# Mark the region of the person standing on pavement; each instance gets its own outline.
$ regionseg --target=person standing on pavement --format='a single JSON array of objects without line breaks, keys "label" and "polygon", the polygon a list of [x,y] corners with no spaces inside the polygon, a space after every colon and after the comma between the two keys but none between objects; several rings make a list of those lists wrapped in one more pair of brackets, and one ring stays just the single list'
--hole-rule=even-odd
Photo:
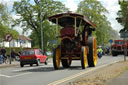
[{"label": "person standing on pavement", "polygon": [[11,52],[11,57],[13,61],[15,59],[16,61],[16,56],[21,56],[13,50]]},{"label": "person standing on pavement", "polygon": [[1,50],[0,51],[0,52],[3,57],[3,62],[5,62],[7,58],[6,53],[6,51],[4,47],[3,46]]}]

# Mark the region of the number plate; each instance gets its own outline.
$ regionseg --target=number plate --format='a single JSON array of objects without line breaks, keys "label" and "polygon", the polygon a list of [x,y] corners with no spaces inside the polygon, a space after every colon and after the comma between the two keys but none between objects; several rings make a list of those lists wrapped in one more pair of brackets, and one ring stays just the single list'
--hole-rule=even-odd
[{"label": "number plate", "polygon": [[23,59],[32,59],[30,57],[26,57]]}]

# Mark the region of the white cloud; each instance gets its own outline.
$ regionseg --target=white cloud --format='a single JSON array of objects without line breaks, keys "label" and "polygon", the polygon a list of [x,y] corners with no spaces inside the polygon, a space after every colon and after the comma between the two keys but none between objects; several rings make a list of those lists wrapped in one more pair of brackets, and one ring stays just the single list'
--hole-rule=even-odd
[{"label": "white cloud", "polygon": [[77,3],[76,5],[75,0],[65,0],[65,2],[64,3],[66,7],[70,9],[70,11],[74,11],[72,12],[76,11],[77,7]]},{"label": "white cloud", "polygon": [[120,11],[120,7],[118,3],[118,0],[99,0],[97,1],[101,1],[103,5],[109,12],[110,13],[106,15],[108,19],[111,23],[112,28],[119,32],[120,30],[120,29],[124,28],[116,21],[117,16],[118,18],[117,13],[119,9]]},{"label": "white cloud", "polygon": [[[22,34],[22,28],[20,26],[19,24],[19,26],[15,26],[14,29],[20,33],[18,34]],[[15,14],[16,15],[12,15],[12,18],[15,20],[20,18],[20,16],[18,16]]]},{"label": "white cloud", "polygon": [[14,1],[19,1],[17,0],[0,0],[0,3],[8,4],[7,5],[9,8],[11,6],[12,7]]},{"label": "white cloud", "polygon": [[[103,5],[109,12],[109,14],[105,15],[109,18],[108,19],[111,23],[112,28],[118,31],[119,33],[120,29],[124,28],[116,21],[117,13],[120,8],[119,3],[118,5],[118,0],[97,0],[100,1]],[[77,5],[75,2],[76,1],[83,1],[81,0],[65,0],[64,3],[66,6],[66,7],[70,8],[70,11],[74,11],[72,12],[76,11],[78,3]]]},{"label": "white cloud", "polygon": [[[100,1],[103,5],[109,12],[109,14],[105,15],[109,18],[108,19],[111,23],[112,28],[118,31],[123,28],[116,20],[118,10],[120,9],[118,2],[118,0],[97,0]],[[83,0],[56,0],[58,1],[62,1],[62,3],[64,3],[66,7],[70,9],[70,11],[71,11],[75,12],[77,9],[77,5],[79,4],[75,2],[79,2]],[[0,2],[5,3],[6,3],[8,7],[12,7],[14,1],[19,1],[17,0],[0,0]],[[13,15],[14,20],[15,19],[20,17],[19,16]],[[18,29],[20,28],[15,28]],[[21,33],[21,30],[20,31]]]}]

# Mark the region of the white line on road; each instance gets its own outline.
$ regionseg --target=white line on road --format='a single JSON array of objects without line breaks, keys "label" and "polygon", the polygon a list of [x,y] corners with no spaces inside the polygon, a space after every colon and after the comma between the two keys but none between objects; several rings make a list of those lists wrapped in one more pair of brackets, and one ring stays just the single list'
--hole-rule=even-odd
[{"label": "white line on road", "polygon": [[[1,69],[0,71],[0,75],[1,77],[12,78],[21,76],[29,74],[33,73],[31,72],[23,73],[11,76],[1,74]],[[13,70],[13,72],[15,72],[27,70],[36,69],[42,67],[47,67],[43,65],[44,66],[32,67],[26,68],[22,68],[18,70]],[[48,63],[51,64],[53,63]]]},{"label": "white line on road", "polygon": [[1,77],[5,77],[10,78],[12,76],[4,75],[0,74]]},{"label": "white line on road", "polygon": [[16,75],[9,77],[12,78],[17,77],[29,74],[33,73],[31,72],[26,72],[28,73],[24,73]]},{"label": "white line on road", "polygon": [[[23,71],[27,70],[36,69],[42,67],[46,67],[44,64],[43,66],[33,67],[21,68],[17,70],[13,70],[13,72]],[[49,63],[49,65],[51,64],[53,63]]]},{"label": "white line on road", "polygon": [[1,78],[2,77],[12,78],[21,76],[33,73],[31,72],[26,72],[28,73],[24,73],[16,75],[11,76],[0,74]]},{"label": "white line on road", "polygon": [[82,72],[79,73],[68,77],[64,78],[60,80],[58,80],[54,82],[47,84],[50,85],[55,85],[62,84],[62,83],[73,79],[83,75],[90,72],[101,68],[114,63],[118,62],[120,61],[114,61],[113,63],[107,64],[93,68],[90,69],[86,71]]}]

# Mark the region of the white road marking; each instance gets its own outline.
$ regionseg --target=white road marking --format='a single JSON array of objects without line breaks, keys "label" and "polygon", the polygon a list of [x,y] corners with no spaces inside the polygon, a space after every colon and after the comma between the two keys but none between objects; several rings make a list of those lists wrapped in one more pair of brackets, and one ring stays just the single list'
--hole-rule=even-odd
[{"label": "white road marking", "polygon": [[12,78],[17,77],[29,74],[33,73],[31,72],[26,72],[28,73],[24,73],[16,75],[9,77]]},{"label": "white road marking", "polygon": [[26,72],[28,73],[23,73],[16,75],[11,76],[0,74],[1,78],[2,77],[12,78],[17,77],[25,75],[33,73],[31,72]]},{"label": "white road marking", "polygon": [[48,85],[55,85],[62,84],[62,83],[70,80],[78,77],[90,72],[101,68],[114,63],[118,62],[120,61],[115,61],[113,62],[108,64],[104,64],[104,65],[93,68],[90,68],[89,70],[81,72],[77,74],[64,78],[60,80],[58,80],[54,82],[49,83]]},{"label": "white road marking", "polygon": [[[12,71],[14,72],[23,71],[27,70],[36,69],[42,67],[46,67],[48,65],[43,65],[43,66],[31,67],[23,68],[25,67],[15,70]],[[50,65],[53,63],[48,63]]]},{"label": "white road marking", "polygon": [[4,75],[0,74],[1,77],[5,77],[10,78],[12,76]]},{"label": "white road marking", "polygon": [[[11,76],[1,74],[1,69],[0,71],[0,76],[3,77],[12,78],[21,76],[33,73],[34,72],[31,72],[23,73]],[[46,67],[44,64],[43,66],[33,67],[26,68],[22,68],[17,70],[13,70],[13,72],[22,71],[27,70],[36,69],[42,67]],[[53,63],[48,63],[49,65]]]}]

